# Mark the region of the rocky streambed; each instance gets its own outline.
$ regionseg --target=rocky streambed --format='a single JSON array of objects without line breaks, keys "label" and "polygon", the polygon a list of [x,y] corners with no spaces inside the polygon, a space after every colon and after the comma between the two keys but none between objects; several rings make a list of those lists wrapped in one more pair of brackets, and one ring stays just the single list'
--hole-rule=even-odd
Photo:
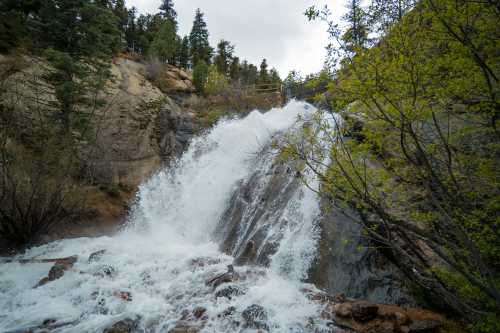
[{"label": "rocky streambed", "polygon": [[[370,333],[423,333],[437,332],[446,319],[441,315],[427,310],[375,303],[367,301],[350,299],[341,293],[333,296],[310,285],[303,287],[300,291],[309,300],[317,304],[319,312],[302,324],[303,332],[347,332]],[[206,328],[211,332],[213,323],[223,321],[232,331],[248,330],[260,332],[273,332],[273,327],[268,323],[269,315],[266,308],[259,304],[252,304],[243,309],[238,309],[234,306],[230,306],[217,313],[212,313],[205,307],[194,304],[188,308],[184,309],[172,328],[168,329],[167,333],[197,333]],[[225,271],[215,275],[205,281],[209,295],[216,303],[218,299],[230,300],[236,297],[244,297],[249,282],[261,278],[265,278],[266,271],[257,267],[236,267],[229,265]],[[105,265],[99,270],[92,273],[76,270],[72,266],[79,260],[77,255],[65,258],[49,259],[25,259],[18,262],[27,265],[38,263],[53,263],[46,277],[42,278],[33,288],[38,288],[62,278],[66,272],[71,271],[81,274],[92,274],[104,279],[112,279],[119,269]],[[144,332],[148,330],[141,326],[141,318],[139,316],[119,320],[103,330],[107,333],[125,333]],[[41,325],[21,332],[51,332],[76,323],[66,322],[53,318],[46,318]],[[212,265],[220,265],[220,260],[201,257],[191,260],[190,267],[193,271]],[[110,290],[109,292],[120,302],[133,302],[133,291]],[[88,263],[99,262],[106,253],[105,249],[91,254],[87,260]],[[104,297],[96,302],[100,312],[107,312],[106,301]],[[99,298],[99,293],[95,293],[90,296],[95,299]],[[144,275],[145,284],[151,277]]]}]

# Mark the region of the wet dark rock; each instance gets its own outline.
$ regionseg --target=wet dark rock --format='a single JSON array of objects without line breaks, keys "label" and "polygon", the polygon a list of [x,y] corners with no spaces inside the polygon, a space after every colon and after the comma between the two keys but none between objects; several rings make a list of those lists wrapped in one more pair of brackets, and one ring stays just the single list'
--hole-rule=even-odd
[{"label": "wet dark rock", "polygon": [[268,330],[269,328],[266,322],[268,318],[265,310],[261,305],[253,304],[244,310],[241,315],[244,321],[244,328],[259,329],[263,329]]},{"label": "wet dark rock", "polygon": [[48,274],[49,281],[53,281],[62,277],[67,269],[65,265],[61,264],[55,264],[50,270]]},{"label": "wet dark rock", "polygon": [[202,307],[197,307],[193,310],[193,314],[196,319],[199,319],[203,317],[203,316],[206,312],[207,311],[206,308]]},{"label": "wet dark rock", "polygon": [[[265,165],[257,167],[255,173],[246,181],[241,183],[237,190],[233,195],[226,210],[221,219],[216,232],[223,251],[235,257],[235,264],[240,265],[256,264],[265,266],[269,264],[271,256],[277,251],[280,235],[269,236],[269,230],[279,230],[287,221],[275,217],[285,210],[289,202],[301,184],[300,180],[295,177],[296,166],[293,162],[287,163],[277,162],[272,165]],[[272,154],[276,151],[263,150],[262,154]]]},{"label": "wet dark rock", "polygon": [[140,274],[140,275],[142,282],[144,285],[151,286],[154,284],[153,278],[151,276],[149,272],[145,271]]},{"label": "wet dark rock", "polygon": [[163,160],[167,162],[173,157],[179,156],[187,147],[190,140],[199,129],[199,125],[195,121],[194,116],[182,111],[178,105],[168,98],[160,109],[156,122],[157,139],[160,150],[160,154]]},{"label": "wet dark rock", "polygon": [[168,333],[199,333],[201,330],[203,328],[196,324],[189,322],[183,321],[179,321],[174,328],[168,331]]},{"label": "wet dark rock", "polygon": [[137,319],[133,320],[133,319],[128,318],[117,322],[110,327],[104,330],[103,333],[133,333],[137,331],[138,325],[139,320]]},{"label": "wet dark rock", "polygon": [[353,304],[352,309],[352,317],[356,320],[363,322],[371,320],[377,317],[378,311],[378,305],[368,302],[357,302]]},{"label": "wet dark rock", "polygon": [[103,265],[93,274],[94,276],[105,277],[112,277],[116,275],[116,269],[113,267],[109,265]]},{"label": "wet dark rock", "polygon": [[414,308],[405,308],[398,306],[373,303],[372,302],[333,297],[329,299],[320,292],[320,295],[310,294],[309,298],[325,305],[325,307],[321,316],[324,320],[331,320],[334,325],[343,329],[360,333],[437,333],[445,320],[444,316],[430,311]]},{"label": "wet dark rock", "polygon": [[188,319],[191,314],[191,313],[188,309],[184,309],[181,313],[181,320],[185,320]]},{"label": "wet dark rock", "polygon": [[52,319],[47,319],[41,324],[44,326],[49,326],[54,325],[57,321],[58,320]]},{"label": "wet dark rock", "polygon": [[308,281],[325,290],[330,294],[344,293],[346,297],[357,299],[364,299],[377,303],[381,303],[414,306],[415,302],[403,286],[405,276],[385,255],[370,244],[368,239],[363,236],[363,229],[358,216],[353,212],[343,207],[337,207],[324,199],[322,206],[324,213],[320,220],[321,234],[318,250],[318,255],[310,270]]},{"label": "wet dark rock", "polygon": [[[67,270],[71,269],[78,258],[77,256],[67,257],[69,258],[55,259],[54,264],[48,272],[48,276],[41,279],[35,287],[36,288],[61,278]],[[46,261],[49,262],[51,261]]]},{"label": "wet dark rock", "polygon": [[230,283],[239,280],[239,275],[238,273],[234,271],[234,267],[231,265],[228,266],[228,271],[225,273],[219,275],[205,282],[207,286],[211,286],[215,289],[214,290],[219,286],[225,283]]},{"label": "wet dark rock", "polygon": [[219,290],[215,293],[216,298],[224,297],[230,299],[235,296],[239,296],[244,294],[243,290],[240,289],[240,288],[233,286],[227,286]]},{"label": "wet dark rock", "polygon": [[237,260],[237,263],[241,265],[248,263],[254,262],[257,256],[257,249],[255,243],[255,241],[251,239],[252,240],[249,240],[244,250],[240,255]]},{"label": "wet dark rock", "polygon": [[218,314],[218,317],[227,317],[233,315],[235,313],[236,309],[234,306],[229,306],[231,307],[226,308],[222,313]]},{"label": "wet dark rock", "polygon": [[109,313],[109,309],[106,304],[106,299],[104,298],[102,298],[98,300],[96,307],[96,312],[99,314],[107,315]]},{"label": "wet dark rock", "polygon": [[88,263],[96,262],[100,260],[104,255],[106,252],[106,250],[99,250],[101,251],[97,251],[91,254],[88,259]]},{"label": "wet dark rock", "polygon": [[215,265],[220,263],[220,259],[207,257],[199,257],[201,258],[196,258],[191,260],[190,262],[190,266],[199,267],[203,267],[208,266]]}]

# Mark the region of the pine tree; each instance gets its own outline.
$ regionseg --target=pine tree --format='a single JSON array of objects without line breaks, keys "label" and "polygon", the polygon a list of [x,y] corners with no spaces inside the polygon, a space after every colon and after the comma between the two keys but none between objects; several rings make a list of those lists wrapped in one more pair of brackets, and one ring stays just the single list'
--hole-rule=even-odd
[{"label": "pine tree", "polygon": [[233,57],[234,47],[230,42],[225,40],[221,40],[217,46],[216,54],[214,58],[214,64],[216,65],[217,69],[221,74],[225,75],[229,75],[229,68]]},{"label": "pine tree", "polygon": [[85,97],[91,93],[101,92],[104,88],[107,80],[110,76],[109,69],[109,64],[114,53],[118,51],[120,44],[120,32],[118,28],[118,20],[111,10],[97,5],[89,1],[77,0],[58,1],[54,0],[45,0],[36,18],[37,24],[44,27],[43,31],[38,31],[39,35],[35,36],[39,41],[40,46],[46,49],[44,53],[51,65],[50,73],[46,77],[54,85],[59,107],[59,119],[65,133],[70,133],[74,124],[81,124],[86,116],[78,112],[78,105],[88,102]]},{"label": "pine tree", "polygon": [[28,38],[28,30],[30,26],[28,22],[30,16],[35,15],[39,11],[40,3],[36,5],[32,2],[10,1],[0,1],[0,52],[7,52],[21,44],[28,44],[32,41]]},{"label": "pine tree", "polygon": [[275,84],[279,84],[281,83],[281,79],[278,72],[275,68],[272,68],[269,73],[269,79],[271,83]]},{"label": "pine tree", "polygon": [[161,5],[159,8],[161,12],[161,14],[164,19],[171,20],[174,26],[176,31],[177,31],[178,26],[177,17],[177,13],[174,8],[174,5],[173,0],[163,0]]},{"label": "pine tree", "polygon": [[118,21],[118,26],[123,38],[124,38],[125,33],[128,20],[128,9],[127,9],[125,4],[125,0],[115,0],[112,8],[113,14],[117,17]]},{"label": "pine tree", "polygon": [[405,14],[415,6],[417,0],[373,0],[370,5],[369,12],[369,26],[374,27],[377,31],[382,33],[388,30],[393,25],[401,20]]},{"label": "pine tree", "polygon": [[125,32],[125,38],[127,46],[128,49],[132,52],[136,52],[138,47],[138,43],[137,43],[139,35],[138,27],[136,23],[136,18],[137,10],[134,6],[132,8],[128,10],[127,21]]},{"label": "pine tree", "polygon": [[137,18],[136,25],[136,40],[135,47],[138,52],[144,55],[149,48],[150,41],[148,37],[148,29],[149,23],[151,16],[149,15],[141,15]]},{"label": "pine tree", "polygon": [[175,31],[174,23],[168,19],[163,21],[159,31],[155,36],[150,46],[149,54],[156,57],[162,61],[166,63],[175,64],[175,59],[177,55],[178,51],[180,47],[177,35]]},{"label": "pine tree", "polygon": [[268,67],[267,60],[265,59],[263,59],[261,63],[260,68],[258,82],[261,84],[269,83],[269,74],[267,69]]},{"label": "pine tree", "polygon": [[231,78],[233,81],[237,81],[240,80],[241,76],[241,71],[240,60],[238,57],[234,57],[230,65],[229,74]]},{"label": "pine tree", "polygon": [[204,92],[208,77],[209,68],[207,64],[206,64],[204,60],[199,60],[194,67],[193,72],[193,83],[198,93],[203,94]]},{"label": "pine tree", "polygon": [[247,80],[248,80],[247,84],[251,85],[256,84],[258,80],[259,74],[258,68],[254,65],[253,64],[249,64],[248,69]]},{"label": "pine tree", "polygon": [[190,47],[189,42],[189,38],[185,35],[182,39],[180,48],[179,53],[179,64],[181,68],[187,69],[189,65]]},{"label": "pine tree", "polygon": [[244,84],[248,84],[249,78],[249,65],[247,60],[243,60],[243,61],[240,67],[240,74],[241,82]]},{"label": "pine tree", "polygon": [[366,48],[368,41],[368,35],[369,31],[367,23],[367,16],[362,7],[361,6],[361,0],[350,0],[348,4],[348,10],[347,14],[343,18],[348,24],[347,30],[342,37],[346,44],[347,50],[356,54],[356,50],[362,49]]},{"label": "pine tree", "polygon": [[210,64],[213,51],[209,44],[209,34],[207,28],[206,23],[203,18],[203,14],[200,9],[197,9],[192,29],[190,34],[189,39],[191,50],[191,61],[194,66],[202,59],[206,64]]}]

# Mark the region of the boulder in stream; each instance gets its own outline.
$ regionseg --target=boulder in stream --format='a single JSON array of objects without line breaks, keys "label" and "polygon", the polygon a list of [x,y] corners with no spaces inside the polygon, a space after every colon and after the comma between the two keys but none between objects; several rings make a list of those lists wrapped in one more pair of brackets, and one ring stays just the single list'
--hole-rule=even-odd
[{"label": "boulder in stream", "polygon": [[104,330],[103,333],[132,333],[136,332],[138,325],[138,321],[140,320],[136,319],[127,318],[117,322],[110,327]]}]

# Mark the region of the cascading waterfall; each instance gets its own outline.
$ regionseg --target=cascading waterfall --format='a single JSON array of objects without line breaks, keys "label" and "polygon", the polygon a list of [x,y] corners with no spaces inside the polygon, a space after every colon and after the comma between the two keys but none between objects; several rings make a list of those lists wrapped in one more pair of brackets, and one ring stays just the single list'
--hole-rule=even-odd
[{"label": "cascading waterfall", "polygon": [[[112,237],[68,239],[33,248],[15,259],[32,258],[59,258],[78,254],[80,260],[61,278],[38,288],[33,288],[50,268],[51,264],[41,263],[25,265],[16,262],[0,264],[0,332],[22,332],[39,325],[48,319],[55,320],[54,332],[100,332],[114,323],[125,318],[139,318],[139,331],[152,332],[169,332],[183,315],[183,311],[203,307],[208,318],[203,330],[207,332],[233,332],[242,330],[239,324],[242,312],[256,303],[266,311],[264,322],[271,332],[305,332],[313,317],[317,318],[314,332],[320,332],[319,306],[308,299],[302,290],[306,285],[302,282],[314,257],[318,235],[315,221],[320,212],[319,205],[314,193],[303,186],[296,186],[284,206],[266,219],[280,220],[267,230],[267,237],[277,243],[267,267],[236,266],[235,270],[242,275],[252,271],[234,286],[242,291],[230,297],[214,297],[213,287],[206,284],[207,280],[225,271],[235,258],[222,252],[214,234],[234,192],[258,170],[264,174],[270,170],[273,154],[259,154],[270,146],[274,136],[295,127],[297,117],[308,117],[315,109],[305,103],[293,101],[282,109],[274,109],[265,113],[254,111],[244,118],[221,121],[210,133],[194,139],[188,150],[173,168],[158,173],[141,186],[126,229]],[[106,250],[100,260],[87,262],[88,255],[101,250]],[[129,293],[131,300],[123,301],[116,293]],[[230,317],[220,316],[228,309],[233,309]]]}]

